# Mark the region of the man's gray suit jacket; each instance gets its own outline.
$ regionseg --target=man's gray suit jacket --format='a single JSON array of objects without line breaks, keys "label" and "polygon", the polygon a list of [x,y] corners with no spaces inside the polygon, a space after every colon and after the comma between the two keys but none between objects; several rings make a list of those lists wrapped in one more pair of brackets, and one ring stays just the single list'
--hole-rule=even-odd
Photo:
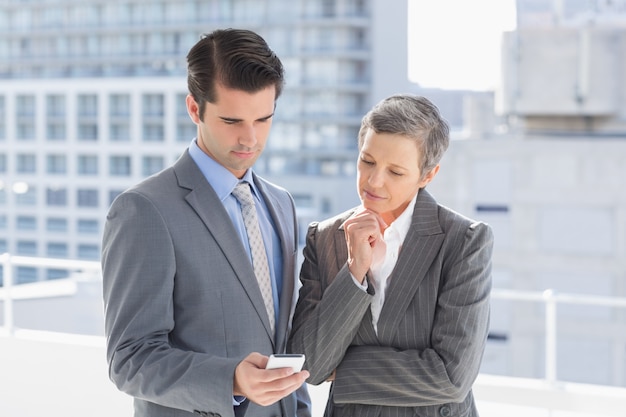
[{"label": "man's gray suit jacket", "polygon": [[[275,339],[270,336],[268,315],[247,254],[223,205],[186,150],[175,164],[119,195],[113,203],[108,214],[103,239],[102,263],[104,280],[105,326],[110,377],[120,390],[134,397],[135,416],[164,417],[199,415],[212,416],[233,416],[233,379],[235,368],[244,357],[254,351],[267,355],[276,352],[284,352],[295,300],[295,264],[297,245],[295,207],[291,197],[285,190],[254,176],[254,181],[267,205],[280,238],[283,258],[283,286]],[[292,395],[271,406],[261,407],[246,401],[236,413],[262,417],[296,415],[296,396]],[[305,407],[297,415],[311,415]]]},{"label": "man's gray suit jacket", "polygon": [[336,370],[335,380],[332,385],[326,415],[335,417],[402,416],[442,417],[478,415],[470,389],[478,373],[488,331],[493,235],[489,225],[473,221],[438,204],[426,190],[422,189],[418,195],[410,227],[387,287],[384,304],[378,322],[378,334],[374,331],[370,307],[373,285],[369,284],[368,293],[356,285],[347,268],[347,248],[342,224],[355,210],[351,210],[320,223],[312,223],[308,230],[300,279],[302,283],[288,351],[306,353],[305,368],[311,372],[308,383],[321,384]]}]

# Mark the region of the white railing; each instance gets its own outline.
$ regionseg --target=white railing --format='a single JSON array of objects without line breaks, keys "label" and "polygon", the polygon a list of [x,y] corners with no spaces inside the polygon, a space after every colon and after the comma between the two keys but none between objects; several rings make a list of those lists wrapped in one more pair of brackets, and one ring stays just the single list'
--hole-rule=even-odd
[{"label": "white railing", "polygon": [[609,307],[626,308],[626,298],[622,297],[612,297],[558,293],[551,289],[540,292],[523,291],[515,290],[493,289],[491,294],[493,299],[538,302],[545,304],[545,365],[544,376],[547,383],[554,384],[558,381],[557,372],[557,305],[561,304],[580,305],[602,307]]},{"label": "white railing", "polygon": [[[565,294],[559,294],[552,290],[540,292],[494,289],[492,293],[492,299],[533,302],[545,304],[545,372],[544,379],[522,378],[481,374],[473,387],[478,401],[483,403],[483,407],[490,403],[505,407],[504,411],[481,413],[487,416],[504,414],[517,417],[510,407],[518,407],[522,410],[529,407],[538,409],[579,412],[587,412],[595,416],[623,416],[626,409],[626,388],[599,385],[570,383],[558,380],[557,367],[557,316],[558,306],[562,304],[626,308],[626,298]],[[81,261],[75,260],[25,257],[2,254],[0,258],[0,264],[3,268],[3,287],[0,287],[0,300],[4,301],[4,334],[11,336],[10,340],[36,340],[43,332],[15,328],[14,321],[13,301],[24,297],[19,290],[22,285],[14,285],[14,266],[49,267],[76,271],[100,273],[100,263],[95,261]],[[90,345],[103,347],[103,337],[84,336]],[[74,339],[65,334],[57,337],[67,343]],[[318,393],[318,402],[324,402],[324,387]],[[60,289],[57,286],[55,291],[65,291],[69,294],[70,288]],[[87,342],[76,343],[77,348]],[[46,340],[50,341],[49,333]]]},{"label": "white railing", "polygon": [[[626,308],[626,298],[557,293],[553,290],[549,289],[542,292],[498,289],[492,289],[492,299],[536,302],[545,303],[545,380],[550,383],[557,382],[557,304],[564,304]],[[0,264],[3,270],[3,284],[0,288],[0,297],[4,302],[4,313],[3,328],[5,333],[11,334],[15,331],[14,324],[13,292],[14,286],[14,266],[24,266],[65,269],[69,270],[95,272],[100,273],[101,266],[98,261],[85,261],[65,259],[12,256],[8,253],[0,254]]]},{"label": "white railing", "polygon": [[0,288],[0,295],[4,305],[4,310],[3,331],[7,334],[11,335],[15,332],[13,302],[15,297],[13,293],[14,289],[14,267],[23,266],[49,268],[55,268],[86,272],[95,272],[100,273],[101,267],[99,262],[95,261],[87,261],[64,259],[17,256],[13,256],[7,253],[0,254],[0,266],[2,266],[3,276],[3,284]]}]

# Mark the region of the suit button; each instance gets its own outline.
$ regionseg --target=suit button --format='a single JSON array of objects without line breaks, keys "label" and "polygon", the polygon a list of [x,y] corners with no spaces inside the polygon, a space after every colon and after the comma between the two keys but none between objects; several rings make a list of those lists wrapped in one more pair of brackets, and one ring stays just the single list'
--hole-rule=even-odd
[{"label": "suit button", "polygon": [[447,417],[451,416],[451,410],[450,406],[446,405],[444,405],[439,408],[439,415],[442,417]]}]

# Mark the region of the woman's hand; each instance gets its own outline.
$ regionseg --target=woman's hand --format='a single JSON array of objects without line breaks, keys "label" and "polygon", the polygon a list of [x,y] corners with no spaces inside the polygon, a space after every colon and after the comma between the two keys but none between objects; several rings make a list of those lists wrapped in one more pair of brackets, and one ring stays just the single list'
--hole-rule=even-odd
[{"label": "woman's hand", "polygon": [[384,257],[384,243],[381,230],[384,230],[387,226],[380,216],[371,210],[366,209],[356,213],[343,223],[348,251],[348,267],[353,276],[362,284],[366,275],[373,262],[383,260],[378,258]]}]

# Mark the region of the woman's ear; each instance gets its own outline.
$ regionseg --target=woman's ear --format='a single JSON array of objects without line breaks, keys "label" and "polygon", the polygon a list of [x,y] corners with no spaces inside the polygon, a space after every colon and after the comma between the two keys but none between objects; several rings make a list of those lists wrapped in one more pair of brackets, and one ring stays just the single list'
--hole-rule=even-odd
[{"label": "woman's ear", "polygon": [[423,188],[434,179],[440,168],[440,164],[437,164],[433,169],[424,176],[420,182],[419,188]]}]

